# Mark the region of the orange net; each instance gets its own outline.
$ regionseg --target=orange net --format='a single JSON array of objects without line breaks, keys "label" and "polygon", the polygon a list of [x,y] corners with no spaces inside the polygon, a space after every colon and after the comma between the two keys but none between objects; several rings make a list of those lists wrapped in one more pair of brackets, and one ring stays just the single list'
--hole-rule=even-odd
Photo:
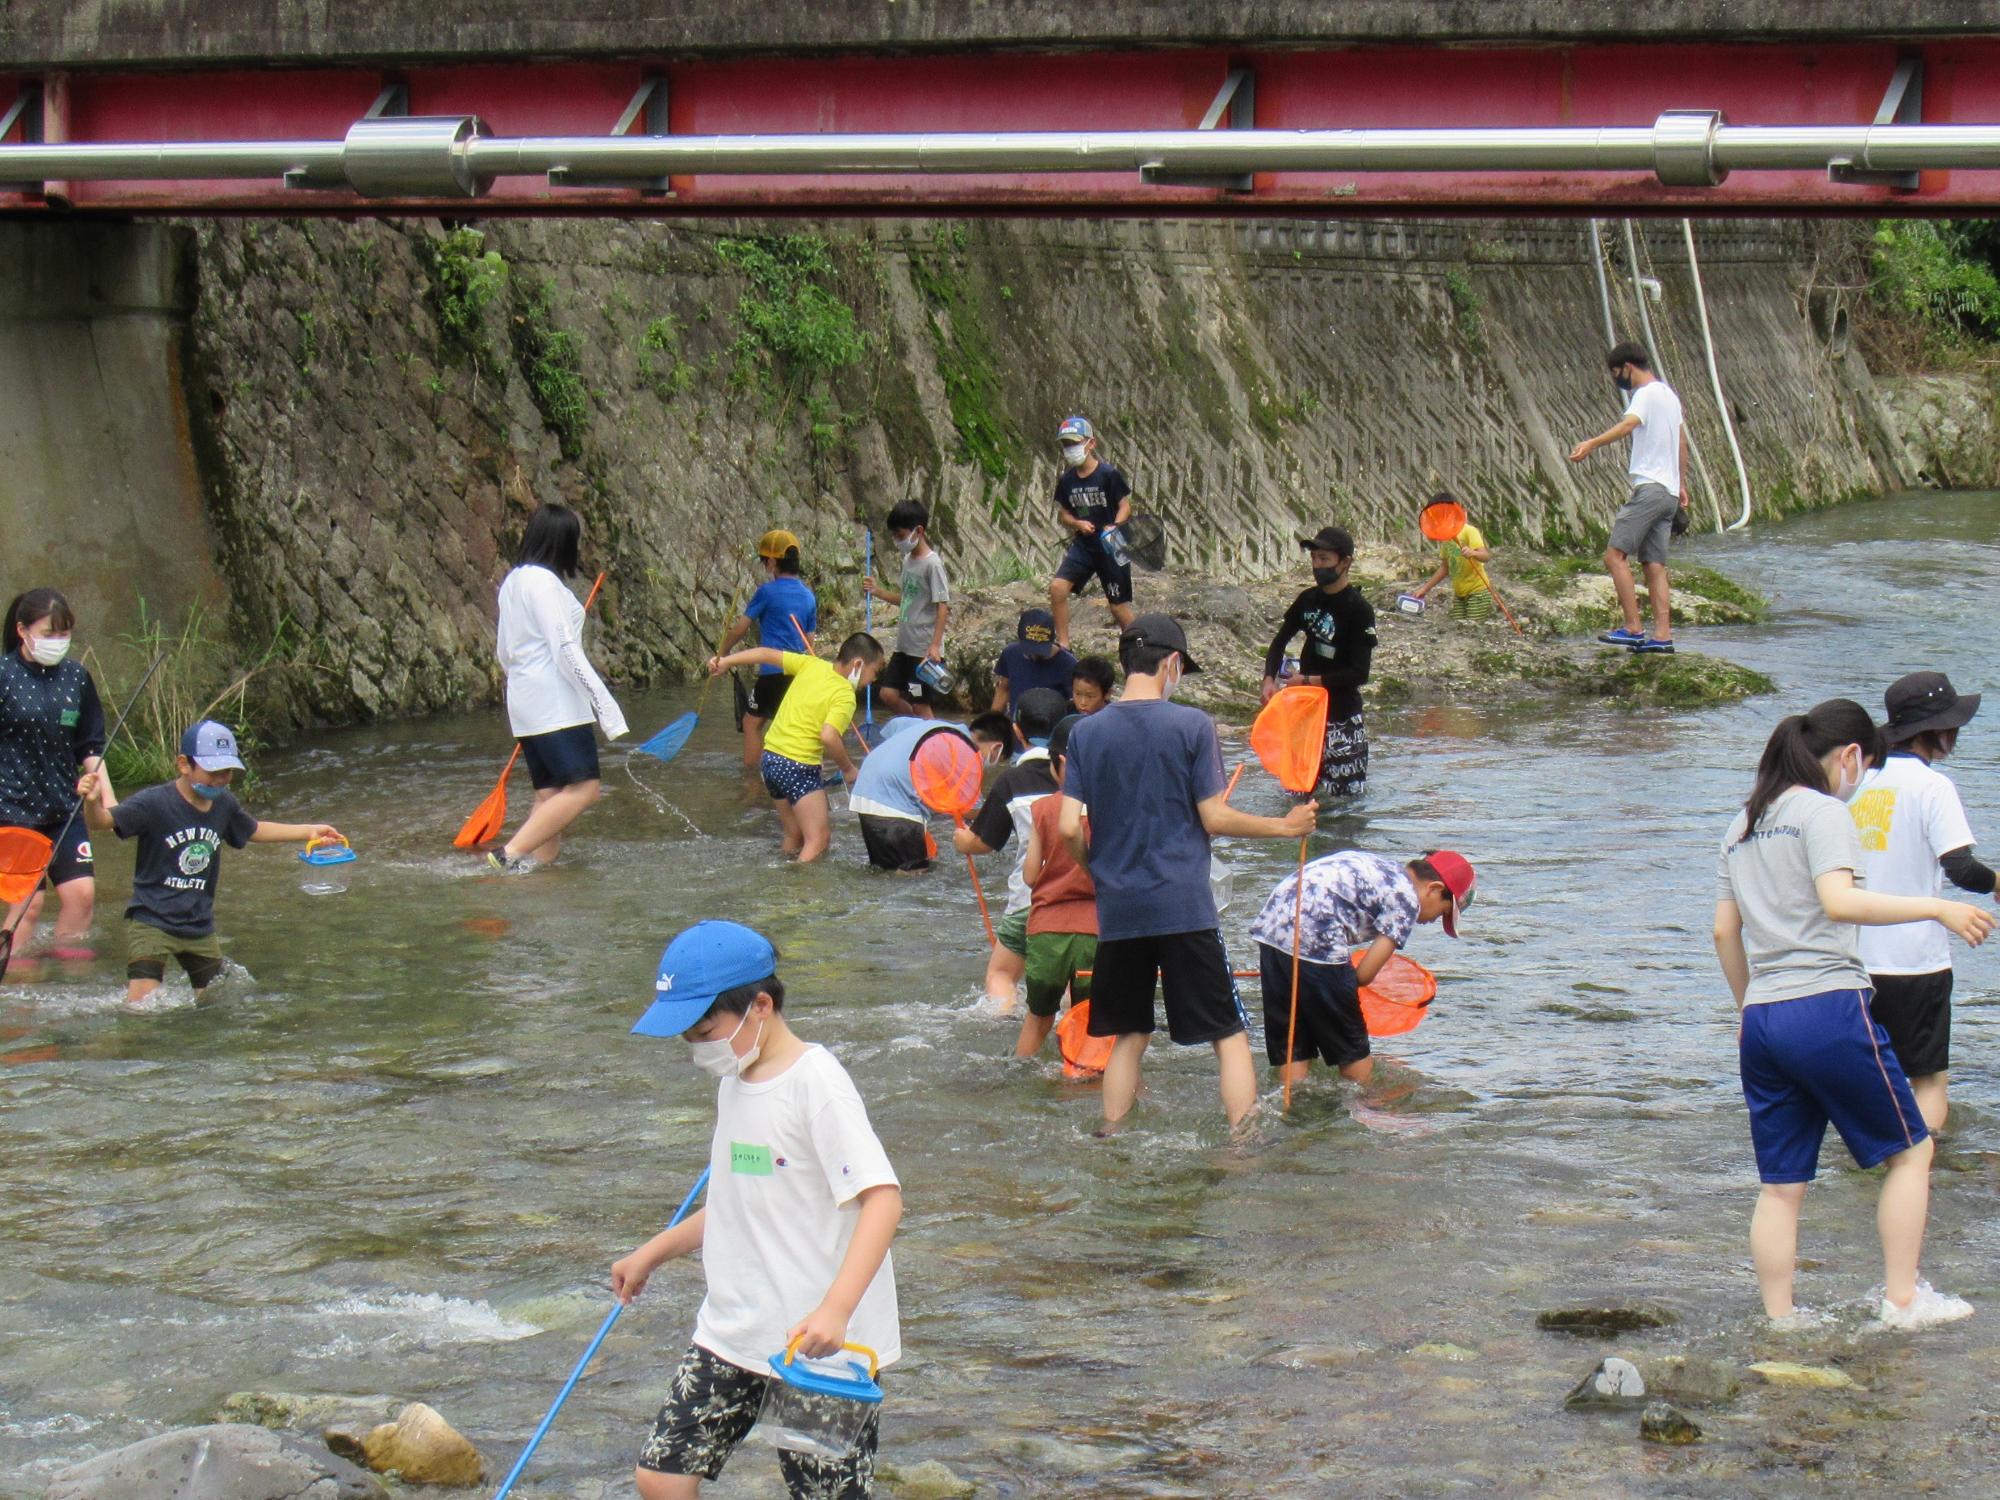
[{"label": "orange net", "polygon": [[1066,1076],[1072,1078],[1094,1077],[1103,1073],[1113,1050],[1113,1037],[1092,1037],[1088,1030],[1091,1002],[1084,1000],[1072,1004],[1057,1025],[1056,1034]]},{"label": "orange net", "polygon": [[[1359,1002],[1368,1033],[1372,1037],[1394,1036],[1413,1030],[1424,1018],[1437,991],[1436,978],[1431,972],[1407,957],[1397,953],[1377,974],[1373,982],[1359,989]],[[1358,962],[1364,950],[1359,950],[1353,956]]]},{"label": "orange net", "polygon": [[965,736],[949,730],[927,733],[911,758],[912,787],[923,804],[933,811],[962,821],[978,804],[984,767],[978,751]]},{"label": "orange net", "polygon": [[1427,539],[1436,542],[1452,541],[1467,525],[1467,515],[1462,505],[1455,502],[1440,502],[1426,506],[1421,515],[1421,530]]},{"label": "orange net", "polygon": [[0,827],[0,902],[10,905],[28,899],[40,885],[52,860],[53,846],[48,838],[32,830],[15,826]]},{"label": "orange net", "polygon": [[1297,685],[1280,689],[1261,710],[1253,726],[1249,743],[1264,766],[1290,792],[1303,795],[1312,791],[1318,777],[1323,752],[1330,695],[1321,687]]}]

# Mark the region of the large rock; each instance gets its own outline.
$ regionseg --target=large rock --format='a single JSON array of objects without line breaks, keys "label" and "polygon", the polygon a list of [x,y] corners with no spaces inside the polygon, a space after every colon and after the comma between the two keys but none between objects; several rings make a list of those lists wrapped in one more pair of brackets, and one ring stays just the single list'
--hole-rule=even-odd
[{"label": "large rock", "polygon": [[337,1453],[356,1458],[378,1473],[396,1473],[403,1482],[455,1486],[481,1485],[487,1477],[487,1464],[476,1448],[429,1406],[415,1401],[402,1409],[394,1422],[381,1424],[363,1434],[351,1428],[329,1428],[324,1435],[328,1446]]},{"label": "large rock", "polygon": [[1671,1445],[1684,1445],[1693,1443],[1701,1437],[1701,1429],[1679,1409],[1666,1401],[1654,1401],[1647,1406],[1642,1414],[1639,1431],[1642,1440]]},{"label": "large rock", "polygon": [[46,1491],[44,1500],[387,1500],[386,1491],[375,1478],[338,1457],[258,1426],[218,1424],[170,1432],[114,1451],[61,1472]]},{"label": "large rock", "polygon": [[1628,1360],[1614,1356],[1605,1358],[1571,1390],[1564,1404],[1570,1408],[1611,1407],[1617,1408],[1636,1406],[1645,1400],[1647,1393],[1645,1382],[1638,1368]]},{"label": "large rock", "polygon": [[304,1393],[265,1391],[239,1391],[228,1394],[218,1409],[214,1420],[225,1423],[245,1423],[274,1429],[306,1432],[334,1423],[362,1423],[368,1428],[392,1420],[402,1402],[388,1395],[358,1396],[324,1393]]},{"label": "large rock", "polygon": [[1741,1382],[1734,1368],[1722,1361],[1696,1356],[1675,1355],[1657,1359],[1641,1359],[1638,1364],[1649,1390],[1674,1402],[1697,1405],[1720,1405],[1735,1399],[1740,1394]]}]

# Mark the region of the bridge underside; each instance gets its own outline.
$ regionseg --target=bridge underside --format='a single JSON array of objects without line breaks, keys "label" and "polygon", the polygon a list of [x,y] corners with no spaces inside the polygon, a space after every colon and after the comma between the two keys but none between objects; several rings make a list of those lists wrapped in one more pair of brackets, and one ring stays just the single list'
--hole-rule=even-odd
[{"label": "bridge underside", "polygon": [[[1515,214],[1962,214],[2000,212],[2000,38],[1930,39],[1907,43],[1867,40],[1559,45],[1345,46],[1314,49],[951,53],[908,55],[515,60],[394,66],[355,62],[298,67],[48,69],[0,75],[0,113],[19,103],[0,138],[0,213],[468,214],[564,215],[966,214],[1351,216],[1359,212]],[[1652,129],[1663,115],[1714,111],[1731,127],[1988,126],[1993,145],[1924,159],[1925,170],[1885,170],[1859,159],[1734,169],[1697,182],[1579,147],[1578,165],[1454,166],[1448,153],[1415,167],[1386,155],[1357,168],[1271,169],[1262,156],[1246,171],[1176,171],[1172,165],[1076,170],[1042,156],[1019,168],[924,164],[920,170],[870,170],[867,159],[759,171],[755,145],[773,138],[964,141],[1210,131],[1220,143],[1244,128],[1277,147],[1276,132],[1395,131]],[[368,114],[474,118],[492,141],[464,191],[387,178],[372,192],[323,162]],[[696,170],[606,179],[545,149],[514,152],[496,172],[500,142],[604,141],[623,123],[623,139],[663,138],[696,151],[709,138],[743,147],[723,168],[711,151]],[[77,154],[27,156],[41,147],[240,143],[297,149],[298,165],[209,177],[168,165],[119,176]]]}]

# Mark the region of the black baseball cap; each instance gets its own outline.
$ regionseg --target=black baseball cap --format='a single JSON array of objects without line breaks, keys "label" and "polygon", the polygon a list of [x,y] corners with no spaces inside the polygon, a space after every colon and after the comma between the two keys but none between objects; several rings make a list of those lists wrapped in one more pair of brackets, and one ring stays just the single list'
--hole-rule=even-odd
[{"label": "black baseball cap", "polygon": [[1178,622],[1165,613],[1151,613],[1138,616],[1119,636],[1120,652],[1128,645],[1160,647],[1180,653],[1185,673],[1194,673],[1202,670],[1189,653],[1185,632]]},{"label": "black baseball cap", "polygon": [[1311,536],[1299,536],[1298,541],[1301,548],[1330,551],[1344,557],[1351,557],[1355,549],[1351,534],[1341,527],[1328,525]]},{"label": "black baseball cap", "polygon": [[1948,730],[1960,728],[1976,714],[1981,701],[1980,694],[1958,694],[1945,674],[1926,671],[1908,674],[1890,685],[1883,697],[1888,720],[1882,731],[1884,739],[1892,744],[1901,743],[1929,730]]},{"label": "black baseball cap", "polygon": [[1017,628],[1017,638],[1027,649],[1027,654],[1038,659],[1052,658],[1057,649],[1053,615],[1048,609],[1031,608],[1020,613]]}]

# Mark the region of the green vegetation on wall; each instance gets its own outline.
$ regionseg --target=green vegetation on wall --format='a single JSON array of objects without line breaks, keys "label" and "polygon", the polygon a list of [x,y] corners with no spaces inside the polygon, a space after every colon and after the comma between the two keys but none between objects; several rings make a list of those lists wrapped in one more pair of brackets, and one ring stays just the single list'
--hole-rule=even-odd
[{"label": "green vegetation on wall", "polygon": [[1982,221],[1884,220],[1876,228],[1870,257],[1874,297],[1890,307],[1918,318],[1932,338],[1949,345],[2000,339],[2000,279],[1994,267],[2000,259],[2000,224]]},{"label": "green vegetation on wall", "polygon": [[957,457],[976,466],[982,474],[982,495],[995,518],[1012,515],[1020,502],[1020,492],[1008,484],[1011,473],[1026,466],[1026,448],[1020,434],[1007,420],[1002,409],[998,362],[964,265],[965,227],[940,225],[935,229],[929,251],[911,250],[908,262],[915,287],[938,316],[933,318],[939,366],[958,442]]},{"label": "green vegetation on wall", "polygon": [[580,349],[576,335],[555,325],[552,308],[552,284],[545,279],[533,280],[513,278],[512,340],[516,361],[529,387],[530,395],[550,431],[557,437],[563,457],[573,461],[582,456],[589,417],[589,394],[581,373]]},{"label": "green vegetation on wall", "polygon": [[456,228],[439,237],[421,236],[415,245],[428,273],[432,305],[445,346],[479,361],[487,351],[486,311],[507,285],[508,267],[499,253],[485,248],[485,234],[472,228]]}]

